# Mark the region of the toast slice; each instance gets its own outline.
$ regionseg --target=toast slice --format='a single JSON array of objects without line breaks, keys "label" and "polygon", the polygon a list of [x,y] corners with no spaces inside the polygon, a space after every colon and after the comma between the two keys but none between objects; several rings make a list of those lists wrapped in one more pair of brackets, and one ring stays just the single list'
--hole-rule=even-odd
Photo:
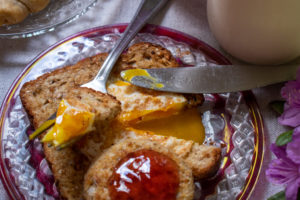
[{"label": "toast slice", "polygon": [[[115,171],[116,165],[125,157],[129,154],[133,154],[140,151],[146,152],[150,150],[168,158],[173,161],[175,165],[177,165],[179,184],[178,185],[178,190],[174,199],[179,200],[192,200],[194,197],[194,181],[191,169],[186,164],[186,163],[169,149],[164,147],[158,143],[149,140],[137,139],[126,139],[114,145],[102,154],[97,159],[91,166],[85,176],[84,185],[84,191],[86,200],[106,200],[117,199],[115,198],[111,198],[109,189],[110,179]],[[172,184],[164,182],[164,179],[153,183],[154,185],[147,183],[149,187],[146,187],[155,191],[155,186],[160,188],[159,193],[169,192],[169,188],[172,188]],[[142,166],[142,165],[148,176],[151,174],[151,167],[153,160],[159,160],[159,156],[152,160],[146,157],[145,160],[141,159],[132,165]],[[125,173],[120,176],[125,177],[122,181],[123,184],[117,188],[121,190],[124,188],[128,188],[127,185],[126,180],[135,181],[139,182],[139,178],[142,177],[141,173],[137,173],[135,174],[138,178],[133,177],[132,174],[124,172]],[[144,191],[137,192],[139,195],[144,197],[150,194],[149,190],[145,194]],[[168,171],[168,176],[176,177],[176,174],[169,170]],[[163,160],[166,162],[159,166],[159,170],[163,169],[166,165],[167,160]],[[122,199],[131,199],[129,197]],[[122,170],[125,171],[123,166]],[[138,188],[137,184],[136,188]]]},{"label": "toast slice", "polygon": [[[59,150],[53,147],[48,146],[46,143],[43,146],[45,155],[50,165],[60,192],[61,196],[67,199],[78,199],[82,198],[83,182],[83,177],[89,166],[90,162],[83,154],[73,147],[69,147]],[[94,124],[96,128],[93,132],[87,134],[83,137],[89,137],[93,135],[101,135],[102,133],[97,131],[105,130],[107,125],[108,127],[110,121],[115,118],[120,111],[120,105],[118,101],[113,97],[107,94],[100,93],[88,88],[72,88],[71,92],[66,93],[65,99],[71,99],[74,106],[74,101],[78,101],[82,104],[86,104],[92,108],[91,112],[95,113],[95,120]]]},{"label": "toast slice", "polygon": [[[112,121],[115,125],[108,130],[103,131],[101,137],[102,140],[97,141],[90,137],[89,144],[95,144],[91,145],[85,144],[86,141],[82,140],[78,143],[78,150],[82,152],[92,162],[107,149],[125,139],[137,139],[153,141],[158,143],[164,147],[169,149],[175,153],[179,157],[192,169],[193,176],[197,179],[201,179],[211,177],[219,169],[221,158],[221,149],[215,146],[207,145],[201,145],[193,141],[189,140],[179,139],[171,136],[167,136],[157,135],[150,132],[135,129],[131,128],[125,128],[121,126],[118,127],[114,121]],[[96,145],[99,148],[95,148]]]},{"label": "toast slice", "polygon": [[[96,126],[101,126],[105,125],[118,114],[120,107],[119,103],[115,98],[110,95],[103,94],[87,88],[77,88],[82,84],[91,80],[97,72],[102,64],[107,54],[100,54],[90,58],[85,59],[74,65],[59,69],[44,75],[33,81],[25,83],[21,90],[20,95],[23,105],[34,127],[37,128],[52,115],[56,111],[60,101],[64,98],[70,98],[79,99],[83,102],[88,104],[95,109],[97,113],[101,113],[100,118],[105,123],[100,123]],[[82,199],[83,177],[90,164],[90,161],[74,147],[69,147],[58,151],[56,148],[43,144],[44,152],[47,160],[50,165],[60,193],[63,198],[70,199]]]}]

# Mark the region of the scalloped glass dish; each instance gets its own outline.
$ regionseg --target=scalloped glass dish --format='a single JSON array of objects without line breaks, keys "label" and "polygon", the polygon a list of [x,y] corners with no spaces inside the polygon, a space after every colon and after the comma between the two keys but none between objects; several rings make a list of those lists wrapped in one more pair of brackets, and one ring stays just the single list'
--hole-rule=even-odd
[{"label": "scalloped glass dish", "polygon": [[87,11],[91,7],[98,1],[96,0],[51,0],[48,6],[43,10],[35,14],[30,15],[22,22],[18,24],[6,26],[0,26],[0,38],[8,38],[13,39],[30,37],[40,35],[50,31],[54,31],[57,26],[68,23],[76,19]]},{"label": "scalloped glass dish", "polygon": [[[111,25],[92,29],[78,33],[54,45],[35,58],[18,77],[11,87],[2,105],[0,115],[0,128],[1,139],[0,148],[1,152],[0,173],[3,183],[11,199],[54,199],[59,197],[51,171],[44,157],[40,143],[36,140],[28,141],[28,134],[31,130],[29,121],[20,101],[19,94],[20,89],[24,83],[52,70],[75,63],[84,58],[103,52],[107,52],[113,47],[120,35],[125,29],[127,25]],[[205,143],[221,147],[223,159],[218,173],[212,178],[195,182],[196,187],[195,200],[204,199],[214,200],[219,199],[237,199],[241,200],[248,199],[256,184],[261,169],[264,151],[263,122],[257,105],[254,96],[251,91],[234,93],[218,94],[205,94],[205,103],[200,107],[206,136]],[[148,25],[135,38],[132,43],[144,41],[155,43],[167,48],[177,60],[187,65],[212,63],[229,64],[228,60],[211,47],[199,40],[183,33],[166,28],[152,25]]]}]

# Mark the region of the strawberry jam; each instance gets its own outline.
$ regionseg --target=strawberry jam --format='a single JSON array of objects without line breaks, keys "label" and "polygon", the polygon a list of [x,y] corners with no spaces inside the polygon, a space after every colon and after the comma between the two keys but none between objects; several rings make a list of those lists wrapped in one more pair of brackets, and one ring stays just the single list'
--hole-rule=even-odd
[{"label": "strawberry jam", "polygon": [[111,200],[175,200],[179,187],[179,172],[177,163],[167,156],[158,152],[151,150],[138,150],[138,151],[130,153],[125,157],[119,161],[115,168],[114,172],[110,178],[109,183],[109,189]]}]

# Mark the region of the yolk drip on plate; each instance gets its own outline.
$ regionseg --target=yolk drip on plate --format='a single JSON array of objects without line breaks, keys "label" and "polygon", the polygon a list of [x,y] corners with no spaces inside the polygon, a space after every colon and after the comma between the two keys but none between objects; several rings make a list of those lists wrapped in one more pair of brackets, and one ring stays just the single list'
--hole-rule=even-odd
[{"label": "yolk drip on plate", "polygon": [[93,130],[94,130],[93,124],[94,122],[95,114],[91,112],[86,108],[82,106],[78,107],[71,106],[66,100],[62,100],[59,105],[59,107],[57,111],[57,115],[56,119],[55,124],[47,133],[42,140],[44,142],[51,142],[56,146],[64,144],[71,141],[76,138],[85,134]]},{"label": "yolk drip on plate", "polygon": [[141,122],[132,126],[132,128],[139,130],[147,131],[156,134],[166,136],[172,136],[180,139],[191,140],[202,144],[205,138],[205,133],[201,117],[199,113],[196,108],[185,110],[178,114],[170,116],[165,118],[155,119],[148,121]]}]

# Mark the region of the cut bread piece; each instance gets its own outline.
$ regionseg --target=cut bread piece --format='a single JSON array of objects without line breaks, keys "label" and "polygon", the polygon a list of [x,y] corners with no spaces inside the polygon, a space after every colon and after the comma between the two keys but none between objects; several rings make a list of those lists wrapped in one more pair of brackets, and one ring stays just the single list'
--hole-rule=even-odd
[{"label": "cut bread piece", "polygon": [[193,175],[196,179],[201,179],[210,177],[216,173],[220,166],[221,156],[221,150],[219,147],[208,145],[202,145],[190,140],[186,140],[180,139],[170,136],[166,136],[156,135],[150,132],[146,132],[133,129],[129,128],[126,132],[121,133],[120,138],[139,138],[143,139],[144,138],[153,141],[157,142],[163,146],[167,148],[172,150],[178,157],[182,158],[187,165],[192,169]]},{"label": "cut bread piece", "polygon": [[[46,144],[44,144],[44,151],[47,159],[50,165],[59,189],[61,196],[67,199],[82,199],[82,189],[83,177],[88,168],[90,161],[74,147],[68,147],[57,151],[54,147],[50,147]],[[93,137],[93,135],[97,135],[97,136],[102,134],[101,130],[105,129],[105,127],[109,125],[111,120],[114,119],[120,110],[120,106],[118,101],[113,97],[107,94],[103,94],[87,88],[72,88],[69,93],[66,93],[66,99],[70,101],[76,102],[80,102],[80,104],[87,104],[91,108],[91,112],[95,113],[95,120],[94,125],[96,126],[96,130],[84,136],[87,137]]]},{"label": "cut bread piece", "polygon": [[[35,128],[39,127],[46,120],[56,111],[60,101],[67,96],[73,96],[77,99],[81,98],[85,99],[94,95],[95,99],[100,97],[102,102],[95,101],[94,106],[103,105],[101,112],[106,113],[106,114],[99,116],[104,120],[108,121],[114,117],[120,108],[119,103],[114,97],[96,92],[96,95],[91,89],[83,89],[87,94],[81,97],[79,91],[73,89],[93,79],[103,62],[107,54],[100,54],[90,58],[88,58],[81,61],[74,65],[65,67],[44,75],[32,81],[25,83],[21,90],[20,94],[21,100],[25,109]],[[83,177],[90,163],[90,161],[81,153],[73,147],[69,147],[58,151],[55,147],[50,147],[46,144],[43,144],[46,158],[51,167],[53,173],[60,193],[62,198],[78,200],[82,199]]]},{"label": "cut bread piece", "polygon": [[[125,139],[142,139],[153,141],[158,143],[164,147],[169,149],[175,153],[178,157],[182,158],[185,163],[192,169],[193,175],[195,178],[200,179],[210,177],[216,173],[219,168],[221,159],[221,149],[215,146],[201,145],[193,141],[189,140],[180,139],[170,136],[166,136],[156,135],[151,132],[142,131],[131,128],[125,128],[116,124],[110,127],[114,128],[103,132],[102,131],[101,140],[95,141],[97,140],[89,141],[90,144],[95,144],[93,145],[83,145],[78,147],[79,151],[86,155],[92,161],[98,157],[93,155],[101,155],[106,149],[115,144]],[[115,121],[111,122],[114,123]]]},{"label": "cut bread piece", "polygon": [[18,23],[22,21],[28,16],[29,12],[29,11],[26,6],[25,6],[17,0],[0,0],[0,26],[3,25],[10,25]]},{"label": "cut bread piece", "polygon": [[22,3],[30,10],[30,12],[34,13],[38,12],[42,10],[49,4],[50,0],[18,0]]},{"label": "cut bread piece", "polygon": [[39,127],[42,123],[46,121],[53,113],[55,113],[61,100],[65,97],[67,93],[71,91],[75,87],[79,87],[79,86],[92,80],[99,70],[107,54],[100,54],[83,60],[79,62],[74,65],[65,67],[43,75],[32,81],[25,83],[21,89],[20,93],[20,97],[23,105],[35,128]]},{"label": "cut bread piece", "polygon": [[114,71],[116,71],[118,75],[120,71],[128,69],[141,68],[141,69],[154,68],[169,68],[178,67],[179,65],[175,59],[170,52],[170,51],[158,45],[146,42],[143,42],[135,44],[128,48],[127,52],[122,55],[119,60]]},{"label": "cut bread piece", "polygon": [[90,161],[82,154],[74,148],[70,147],[64,148],[58,151],[54,146],[51,147],[46,144],[43,145],[45,155],[54,176],[56,185],[59,191],[61,199],[76,200],[83,200],[83,178],[90,165]]},{"label": "cut bread piece", "polygon": [[[191,169],[186,165],[184,161],[175,154],[169,149],[164,147],[158,143],[149,140],[137,139],[128,139],[119,142],[108,149],[92,164],[85,176],[84,185],[84,195],[87,200],[111,200],[111,195],[109,188],[110,180],[113,175],[120,160],[129,155],[141,151],[145,152],[154,151],[170,159],[175,162],[179,179],[178,190],[175,194],[176,200],[192,200],[194,196],[194,183]],[[136,165],[141,166],[136,174],[133,171],[129,172],[119,172],[125,180],[121,182],[123,184],[118,188],[122,191],[126,191],[128,185],[132,184],[135,178],[132,174],[139,176],[135,183],[136,184],[143,184],[142,186],[136,185],[135,189],[133,193],[138,194],[142,193],[146,196],[149,196],[154,193],[155,189],[159,189],[160,191],[159,195],[163,195],[164,191],[167,193],[175,187],[167,184],[167,179],[156,181],[164,172],[164,167],[167,167],[167,160],[164,158],[164,163],[159,166],[160,172],[155,175],[157,176],[149,178],[146,186],[143,183],[142,176],[143,171],[145,171],[149,177],[152,173],[151,169],[154,165],[155,159],[159,160],[159,157],[152,159],[146,155],[142,154],[145,158],[146,162],[144,164],[142,158],[137,163],[133,163],[134,167]],[[162,186],[164,188],[155,188],[155,185],[151,185],[151,178],[156,179],[152,181],[159,187]],[[168,174],[169,176],[176,175],[169,168]],[[123,164],[121,169],[126,169]],[[164,178],[169,178],[168,176],[164,176]],[[129,199],[133,199],[131,195]],[[133,158],[129,159],[132,161]]]},{"label": "cut bread piece", "polygon": [[108,94],[103,94],[99,92],[93,90],[89,88],[77,87],[68,92],[64,98],[60,103],[56,115],[56,121],[55,125],[48,130],[46,135],[42,139],[43,142],[50,142],[56,146],[65,146],[76,141],[85,135],[94,130],[102,130],[111,120],[115,118],[120,111],[120,103],[113,97]]},{"label": "cut bread piece", "polygon": [[197,143],[190,140],[189,141],[169,136],[165,136],[155,135],[151,133],[144,132],[132,130],[128,133],[125,134],[131,137],[144,138],[148,138],[153,141],[155,141],[159,143],[163,146],[167,148],[172,149],[176,155],[183,159],[186,164],[192,169],[193,174],[197,179],[201,179],[210,177],[216,173],[220,166],[220,162],[222,158],[221,155],[221,150],[219,147],[208,145],[202,145]]}]

